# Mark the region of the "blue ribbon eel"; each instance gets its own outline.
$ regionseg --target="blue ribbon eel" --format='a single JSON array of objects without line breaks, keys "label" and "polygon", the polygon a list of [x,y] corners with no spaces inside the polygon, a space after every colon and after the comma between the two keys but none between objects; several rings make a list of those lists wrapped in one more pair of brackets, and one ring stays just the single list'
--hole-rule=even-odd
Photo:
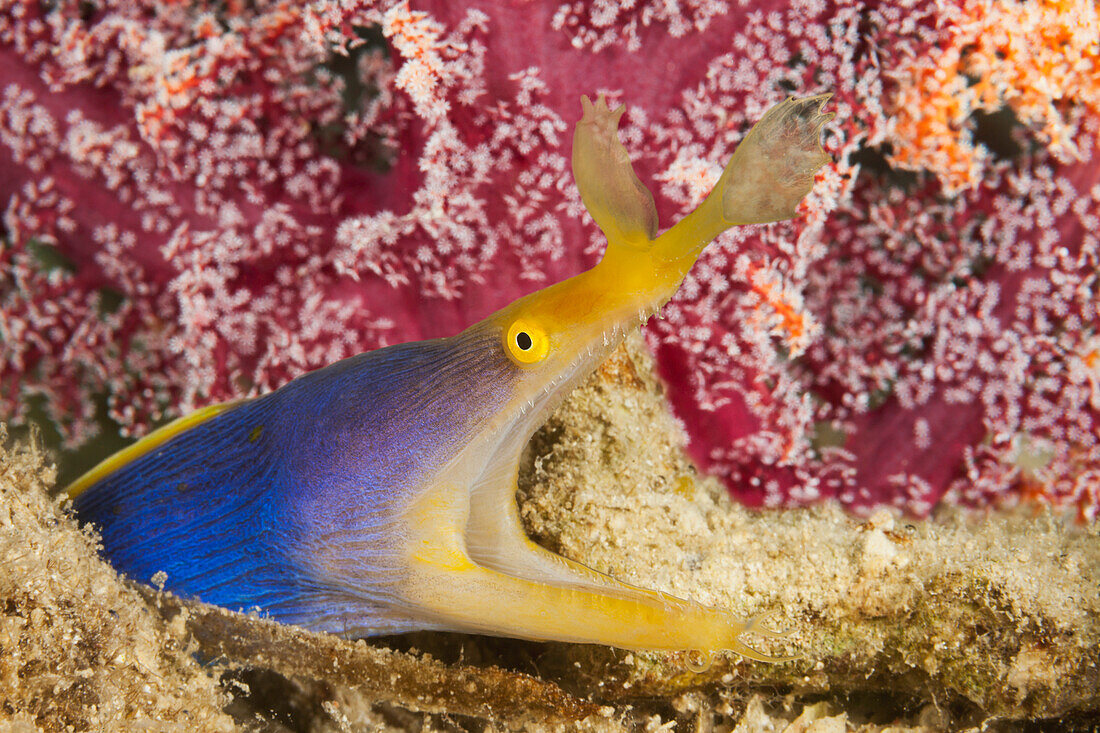
[{"label": "blue ribbon eel", "polygon": [[524,535],[515,498],[519,453],[552,409],[634,329],[670,299],[704,247],[729,226],[791,218],[827,158],[819,141],[827,95],[785,100],[769,110],[740,143],[713,190],[694,211],[660,235],[653,196],[636,175],[616,132],[623,111],[584,97],[573,141],[572,166],[583,203],[608,240],[605,254],[594,268],[526,296],[452,337],[398,345],[360,354],[299,377],[263,396],[207,407],[167,425],[95,467],[67,488],[80,518],[98,526],[105,555],[118,570],[142,582],[163,570],[173,593],[236,610],[257,608],[272,619],[316,631],[359,636],[423,629],[445,629],[532,639],[604,644],[627,649],[733,651],[754,659],[773,660],[740,640],[753,624],[724,610],[632,586],[546,550]]}]

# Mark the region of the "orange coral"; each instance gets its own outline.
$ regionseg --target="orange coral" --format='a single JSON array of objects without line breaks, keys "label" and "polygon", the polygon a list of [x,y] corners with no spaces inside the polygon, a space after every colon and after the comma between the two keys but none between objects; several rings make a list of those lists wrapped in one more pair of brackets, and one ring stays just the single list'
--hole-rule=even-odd
[{"label": "orange coral", "polygon": [[747,266],[749,277],[750,288],[761,300],[760,307],[768,306],[772,312],[768,314],[766,310],[758,311],[759,321],[765,325],[771,333],[782,338],[789,354],[793,357],[800,355],[807,347],[816,331],[817,325],[805,310],[800,295],[784,284],[782,277],[768,268],[762,267],[750,262]]},{"label": "orange coral", "polygon": [[1100,20],[1096,4],[1087,0],[1053,0],[1031,3],[972,0],[955,10],[953,41],[934,57],[917,57],[896,75],[901,85],[894,102],[893,163],[903,168],[931,170],[950,192],[975,184],[980,176],[983,153],[965,132],[972,114],[977,111],[992,112],[1006,105],[1026,124],[1038,131],[1055,156],[1073,155],[1076,151],[1072,141],[1078,121],[1077,109],[1100,115]]}]

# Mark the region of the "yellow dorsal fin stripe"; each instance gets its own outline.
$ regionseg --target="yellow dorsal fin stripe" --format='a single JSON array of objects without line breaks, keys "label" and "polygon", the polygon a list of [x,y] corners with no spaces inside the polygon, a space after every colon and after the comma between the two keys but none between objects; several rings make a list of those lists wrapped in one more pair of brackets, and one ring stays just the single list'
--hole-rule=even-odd
[{"label": "yellow dorsal fin stripe", "polygon": [[176,419],[161,427],[124,449],[106,458],[67,487],[66,491],[70,499],[74,499],[86,489],[108,475],[149,453],[173,437],[238,405],[245,400],[235,400],[205,407]]}]

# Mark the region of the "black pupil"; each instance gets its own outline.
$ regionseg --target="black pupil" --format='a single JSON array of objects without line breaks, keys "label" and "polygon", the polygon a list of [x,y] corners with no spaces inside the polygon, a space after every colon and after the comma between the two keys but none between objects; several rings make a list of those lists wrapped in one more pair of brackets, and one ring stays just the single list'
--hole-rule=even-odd
[{"label": "black pupil", "polygon": [[533,342],[529,334],[525,332],[519,332],[516,336],[516,342],[519,348],[524,351],[528,350],[533,346]]}]

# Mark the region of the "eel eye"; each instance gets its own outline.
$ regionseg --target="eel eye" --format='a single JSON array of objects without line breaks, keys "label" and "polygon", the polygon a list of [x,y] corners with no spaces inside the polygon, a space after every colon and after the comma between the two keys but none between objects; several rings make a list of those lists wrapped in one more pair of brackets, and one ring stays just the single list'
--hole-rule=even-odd
[{"label": "eel eye", "polygon": [[530,365],[540,362],[547,356],[549,349],[549,339],[543,330],[525,319],[519,319],[512,323],[505,334],[504,341],[505,350],[513,361],[521,366]]}]

